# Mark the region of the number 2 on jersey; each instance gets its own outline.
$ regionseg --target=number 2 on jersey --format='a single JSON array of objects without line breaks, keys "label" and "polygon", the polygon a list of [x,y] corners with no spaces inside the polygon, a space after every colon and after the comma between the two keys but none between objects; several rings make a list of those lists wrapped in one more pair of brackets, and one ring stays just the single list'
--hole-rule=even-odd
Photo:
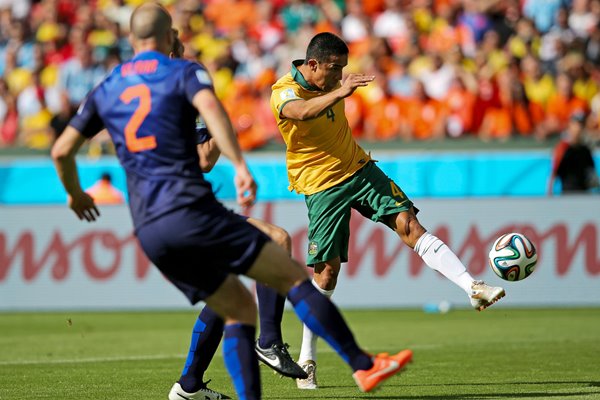
[{"label": "number 2 on jersey", "polygon": [[140,84],[131,86],[124,90],[119,97],[125,104],[129,104],[133,100],[139,98],[139,104],[125,127],[125,140],[127,148],[130,152],[138,152],[154,149],[157,145],[155,136],[138,137],[137,133],[144,120],[150,112],[152,107],[150,90],[146,84]]}]

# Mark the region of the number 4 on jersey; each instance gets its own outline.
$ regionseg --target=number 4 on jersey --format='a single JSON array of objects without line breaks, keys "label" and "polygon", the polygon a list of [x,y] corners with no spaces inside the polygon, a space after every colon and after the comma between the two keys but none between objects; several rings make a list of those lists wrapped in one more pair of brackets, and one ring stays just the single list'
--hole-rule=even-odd
[{"label": "number 4 on jersey", "polygon": [[390,183],[392,194],[395,198],[400,198],[398,199],[403,200],[407,197],[406,196],[400,188],[392,181],[390,181]]},{"label": "number 4 on jersey", "polygon": [[326,117],[332,121],[333,123],[335,120],[335,114],[333,110],[334,109],[329,108],[326,113]]}]

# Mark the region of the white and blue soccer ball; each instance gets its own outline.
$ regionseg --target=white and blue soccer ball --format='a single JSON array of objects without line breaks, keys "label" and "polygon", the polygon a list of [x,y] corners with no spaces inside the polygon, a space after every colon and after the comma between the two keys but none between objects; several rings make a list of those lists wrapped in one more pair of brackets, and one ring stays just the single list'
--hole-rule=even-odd
[{"label": "white and blue soccer ball", "polygon": [[489,253],[489,262],[492,269],[500,278],[509,281],[519,281],[528,277],[535,269],[538,257],[536,249],[532,242],[525,236],[519,233],[508,233],[499,237],[494,243]]}]

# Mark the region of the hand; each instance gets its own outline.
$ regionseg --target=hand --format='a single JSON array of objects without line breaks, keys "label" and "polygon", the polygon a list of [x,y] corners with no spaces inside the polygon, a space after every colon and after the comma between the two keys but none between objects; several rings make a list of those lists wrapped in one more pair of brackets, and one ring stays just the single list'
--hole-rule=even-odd
[{"label": "hand", "polygon": [[241,166],[236,168],[236,173],[234,181],[236,187],[237,199],[238,204],[243,207],[248,207],[254,204],[256,197],[257,185],[254,179],[245,164]]},{"label": "hand", "polygon": [[357,88],[362,86],[366,86],[376,78],[372,75],[356,74],[350,74],[344,79],[341,89],[344,97],[350,96]]},{"label": "hand", "polygon": [[68,203],[69,207],[73,210],[80,220],[86,219],[89,222],[95,221],[98,216],[100,216],[100,212],[97,208],[93,199],[90,195],[82,191],[74,195],[68,195]]}]

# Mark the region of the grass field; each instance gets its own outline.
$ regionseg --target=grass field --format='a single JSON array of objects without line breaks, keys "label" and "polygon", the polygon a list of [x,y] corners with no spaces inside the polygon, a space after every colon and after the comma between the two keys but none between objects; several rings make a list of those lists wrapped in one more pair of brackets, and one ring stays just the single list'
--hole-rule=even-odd
[{"label": "grass field", "polygon": [[[481,313],[465,310],[452,311],[447,314],[426,314],[419,310],[368,310],[343,312],[362,346],[372,352],[398,350],[408,347],[415,351],[414,361],[402,375],[393,378],[376,393],[362,394],[355,387],[349,369],[321,342],[318,369],[319,391],[299,391],[292,380],[279,378],[265,367],[261,367],[264,399],[436,399],[444,400],[473,399],[600,399],[600,309],[505,309],[498,307]],[[191,330],[196,317],[196,312],[76,313],[0,313],[0,400],[49,399],[56,400],[81,399],[164,400],[172,384],[178,377],[183,364]],[[220,350],[206,376],[212,379],[211,388],[233,395]],[[297,356],[301,334],[300,325],[290,311],[285,313],[284,334],[293,355]]]}]

